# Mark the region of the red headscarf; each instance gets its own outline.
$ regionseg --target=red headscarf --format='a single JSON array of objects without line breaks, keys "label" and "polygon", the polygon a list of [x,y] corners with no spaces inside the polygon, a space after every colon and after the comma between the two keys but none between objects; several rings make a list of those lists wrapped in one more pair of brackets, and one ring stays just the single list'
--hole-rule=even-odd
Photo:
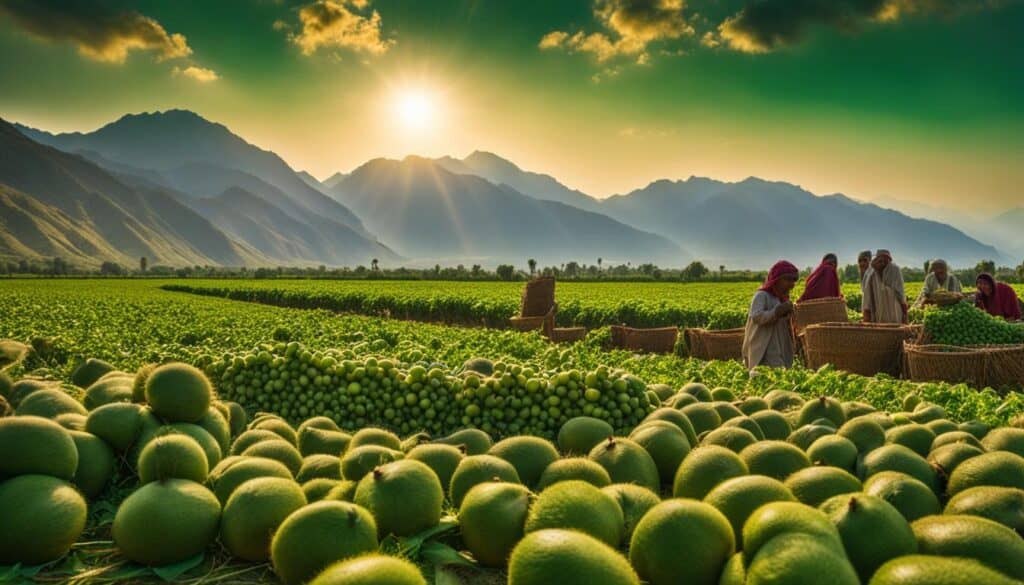
[{"label": "red headscarf", "polygon": [[826,298],[841,297],[840,285],[837,268],[826,260],[831,259],[831,255],[826,257],[807,279],[805,290],[797,302],[815,299]]},{"label": "red headscarf", "polygon": [[[799,269],[794,265],[786,260],[781,260],[773,265],[770,270],[766,281],[758,290],[768,292],[775,297],[774,287],[779,280],[785,276],[799,277]],[[788,300],[788,294],[786,298],[776,297],[784,301]]]},{"label": "red headscarf", "polygon": [[1004,283],[998,283],[991,274],[983,273],[977,277],[977,281],[986,280],[992,288],[992,294],[984,295],[979,291],[976,296],[976,306],[994,316],[1001,317],[1012,321],[1021,319],[1021,310],[1017,295],[1012,287]]}]

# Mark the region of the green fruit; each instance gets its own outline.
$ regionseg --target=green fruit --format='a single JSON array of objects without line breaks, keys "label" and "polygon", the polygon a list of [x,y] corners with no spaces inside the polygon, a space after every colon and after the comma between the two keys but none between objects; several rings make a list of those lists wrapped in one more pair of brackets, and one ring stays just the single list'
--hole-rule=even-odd
[{"label": "green fruit", "polygon": [[728,428],[737,427],[748,431],[758,440],[764,440],[765,438],[763,431],[757,422],[748,416],[741,416],[732,418],[724,422],[720,428]]},{"label": "green fruit", "polygon": [[623,484],[612,484],[601,488],[603,492],[613,497],[617,502],[623,513],[624,523],[623,540],[628,542],[631,538],[637,524],[650,509],[659,504],[661,500],[657,494],[646,488],[633,484]]},{"label": "green fruit", "polygon": [[231,444],[231,437],[230,426],[227,420],[218,409],[211,407],[207,412],[196,424],[208,432],[216,441],[222,455],[229,453]]},{"label": "green fruit", "polygon": [[684,498],[703,499],[714,487],[727,480],[749,474],[747,466],[737,454],[725,447],[713,446],[702,446],[694,450],[683,460],[676,473],[673,484],[673,496],[677,498]]},{"label": "green fruit", "polygon": [[652,423],[639,426],[630,434],[629,438],[645,449],[654,461],[662,484],[670,484],[680,464],[690,450],[690,445],[684,433],[677,426],[667,423]]},{"label": "green fruit", "polygon": [[584,416],[571,419],[564,423],[558,433],[557,442],[559,448],[565,455],[585,455],[597,444],[614,435],[613,427],[603,420],[591,417]]},{"label": "green fruit", "polygon": [[0,544],[0,565],[15,565],[32,566],[52,562],[66,555],[73,544],[77,541],[85,527],[87,514],[87,504],[80,494],[69,484],[55,477],[44,475],[25,474],[0,482]]},{"label": "green fruit", "polygon": [[117,463],[115,454],[105,442],[91,434],[79,431],[71,431],[71,436],[75,443],[78,454],[78,463],[73,482],[86,497],[92,499],[98,496],[109,483],[115,472]]},{"label": "green fruit", "polygon": [[350,480],[343,480],[332,488],[323,498],[325,500],[331,500],[347,502],[354,502],[356,490],[358,486],[358,482]]},{"label": "green fruit", "polygon": [[487,567],[504,567],[512,550],[525,534],[525,524],[533,496],[526,487],[519,484],[505,483],[485,483],[474,486],[466,495],[458,512],[458,518],[463,542],[480,565]]},{"label": "green fruit", "polygon": [[945,558],[921,555],[910,555],[891,560],[881,567],[872,578],[869,585],[1012,585],[1020,583],[973,560],[957,558]]},{"label": "green fruit", "polygon": [[934,433],[937,437],[944,434],[958,431],[958,425],[946,419],[938,419],[925,423],[925,426]]},{"label": "green fruit", "polygon": [[13,383],[6,397],[8,399],[10,406],[16,409],[25,398],[36,391],[47,389],[59,388],[56,382],[32,378],[23,378]]},{"label": "green fruit", "polygon": [[[319,478],[315,478],[300,485],[308,503],[324,500],[331,490],[342,484],[346,480],[342,480]],[[354,491],[355,482],[350,482],[353,486]]]},{"label": "green fruit", "polygon": [[217,536],[221,507],[217,499],[208,489],[197,483],[179,478],[145,484],[125,499],[117,510],[112,527],[112,538],[124,557],[136,563],[151,566],[162,566],[180,562],[200,554]]},{"label": "green fruit", "polygon": [[718,509],[727,518],[736,536],[736,548],[742,548],[742,528],[749,516],[758,508],[770,502],[789,501],[797,501],[791,491],[782,483],[775,479],[760,475],[750,475],[730,479],[717,486],[702,500]]},{"label": "green fruit", "polygon": [[837,527],[848,557],[861,579],[867,581],[882,564],[899,556],[917,553],[917,545],[911,527],[896,508],[880,498],[863,494],[846,494],[833,497],[823,503],[820,508]]},{"label": "green fruit", "polygon": [[864,456],[858,468],[858,474],[863,481],[882,471],[897,471],[915,478],[934,490],[937,488],[937,480],[935,471],[925,459],[910,449],[902,445],[890,444],[874,450]]},{"label": "green fruit", "polygon": [[931,446],[931,451],[934,451],[944,446],[952,444],[965,444],[975,447],[979,449],[983,449],[981,442],[973,435],[965,431],[956,430],[937,435]]},{"label": "green fruit", "polygon": [[650,510],[638,523],[631,539],[629,550],[630,561],[640,577],[652,585],[671,585],[683,583],[695,585],[716,585],[726,563],[735,551],[735,538],[727,518],[712,505],[688,499],[673,499],[662,502]]},{"label": "green fruit", "polygon": [[613,483],[633,483],[657,492],[660,487],[660,477],[656,463],[647,451],[634,441],[624,438],[613,437],[593,448],[588,457],[606,469]]},{"label": "green fruit", "polygon": [[74,370],[70,379],[73,384],[81,388],[86,388],[94,383],[105,374],[116,369],[112,365],[102,360],[94,358],[88,358]]},{"label": "green fruit", "polygon": [[456,446],[465,446],[464,453],[471,456],[486,454],[492,446],[493,443],[490,435],[478,429],[463,429],[443,438],[435,440],[436,443],[446,444]]},{"label": "green fruit", "polygon": [[376,445],[386,447],[395,450],[401,450],[402,444],[401,439],[395,434],[380,428],[367,427],[360,430],[353,434],[349,447],[351,449],[366,445]]},{"label": "green fruit", "polygon": [[685,393],[677,393],[668,399],[662,402],[662,406],[676,409],[680,409],[685,406],[698,402],[699,402],[698,398],[693,395]]},{"label": "green fruit", "polygon": [[737,453],[741,452],[745,448],[758,442],[757,437],[747,430],[739,427],[728,427],[724,426],[718,428],[703,435],[700,444],[703,446],[715,445],[727,448]]},{"label": "green fruit", "polygon": [[711,396],[713,401],[721,401],[732,402],[737,400],[737,397],[731,389],[724,387],[717,387],[711,390]]},{"label": "green fruit", "polygon": [[404,454],[400,451],[395,450],[382,446],[373,444],[349,449],[341,459],[341,465],[342,477],[349,480],[358,481],[379,465],[390,463],[404,458]]},{"label": "green fruit", "polygon": [[335,501],[321,501],[303,507],[292,513],[281,523],[272,540],[270,550],[274,570],[283,583],[290,585],[304,583],[312,579],[333,563],[373,552],[378,549],[377,528],[373,516],[365,509],[354,504]]},{"label": "green fruit", "polygon": [[660,401],[665,401],[675,394],[675,390],[670,386],[666,384],[650,384],[646,387],[648,391],[653,391],[657,396]]},{"label": "green fruit", "polygon": [[922,402],[915,407],[909,418],[915,423],[923,424],[940,419],[945,419],[947,415],[944,409],[937,405],[925,403]]},{"label": "green fruit", "polygon": [[904,445],[923,457],[927,456],[931,448],[932,443],[935,439],[935,434],[927,427],[923,425],[914,423],[910,424],[897,426],[890,429],[886,432],[886,439],[887,443]]},{"label": "green fruit", "polygon": [[112,403],[97,408],[89,413],[86,421],[85,430],[101,438],[117,452],[126,452],[137,439],[142,427],[141,407],[137,404],[127,403]]},{"label": "green fruit", "polygon": [[837,435],[828,435],[818,439],[807,449],[807,456],[814,465],[825,465],[839,468],[846,471],[851,471],[855,470],[858,454],[858,450],[855,444],[847,438]]},{"label": "green fruit", "polygon": [[132,403],[132,390],[133,378],[128,375],[109,377],[109,374],[87,388],[82,401],[84,407],[90,411],[106,404],[121,402]]},{"label": "green fruit", "polygon": [[764,544],[753,559],[747,571],[747,585],[859,585],[860,581],[852,566],[841,550],[812,536],[801,533],[790,533],[780,535]]},{"label": "green fruit", "polygon": [[803,426],[809,424],[815,420],[824,418],[830,420],[836,429],[840,427],[846,422],[846,417],[841,404],[838,400],[826,396],[822,396],[816,399],[808,400],[801,409],[798,418],[797,427]]},{"label": "green fruit", "polygon": [[304,483],[312,479],[319,478],[341,480],[342,476],[340,461],[340,457],[320,454],[318,455],[311,455],[303,458],[302,466],[296,474],[295,480],[300,483]]},{"label": "green fruit", "polygon": [[307,503],[303,490],[291,479],[266,477],[253,479],[239,486],[224,505],[220,527],[220,540],[232,555],[247,561],[260,562],[269,560],[271,539],[274,533],[287,517]]},{"label": "green fruit", "polygon": [[966,460],[956,467],[949,478],[946,492],[952,497],[960,492],[973,487],[984,486],[996,486],[1020,488],[1024,488],[1024,458],[1007,451],[995,451],[976,456]]},{"label": "green fruit", "polygon": [[172,363],[155,368],[146,381],[145,394],[147,402],[157,416],[172,422],[196,423],[205,415],[210,405],[212,393],[212,388],[209,381],[201,371],[189,365],[180,363]]},{"label": "green fruit", "polygon": [[809,506],[816,507],[831,497],[839,495],[859,492],[862,488],[861,482],[854,476],[845,470],[834,467],[824,466],[815,466],[798,471],[786,479],[785,484],[799,501]]},{"label": "green fruit", "polygon": [[78,453],[70,432],[51,420],[30,416],[17,416],[0,419],[0,478],[29,474],[48,475],[70,481],[75,475],[78,464]]},{"label": "green fruit", "polygon": [[538,492],[562,481],[575,480],[584,481],[599,488],[611,485],[611,479],[607,471],[596,462],[582,457],[561,459],[552,463],[544,470],[536,487]]},{"label": "green fruit", "polygon": [[461,450],[454,446],[441,444],[423,444],[415,447],[406,454],[406,458],[424,463],[434,471],[441,483],[443,491],[447,493],[452,475],[464,456]]},{"label": "green fruit", "polygon": [[228,408],[229,414],[228,418],[232,437],[236,437],[245,431],[247,423],[247,414],[243,407],[238,403],[230,401],[223,402]]},{"label": "green fruit", "polygon": [[1019,580],[1024,579],[1024,542],[1017,533],[1002,524],[986,518],[964,515],[942,515],[923,518],[915,522],[912,527],[921,554],[945,557],[956,557],[973,559],[1012,578]]},{"label": "green fruit", "polygon": [[456,508],[460,507],[465,494],[474,486],[480,483],[492,481],[501,481],[513,483],[520,483],[519,477],[515,467],[506,461],[492,455],[475,455],[466,457],[460,462],[452,476],[449,489],[449,499]]},{"label": "green fruit", "polygon": [[722,422],[723,423],[734,418],[739,418],[745,415],[735,406],[731,402],[721,401],[716,401],[711,403],[712,406],[718,414]]},{"label": "green fruit", "polygon": [[56,416],[53,420],[66,429],[70,431],[85,431],[86,416],[74,413],[65,413]]},{"label": "green fruit", "polygon": [[24,398],[19,404],[15,412],[16,416],[32,416],[53,419],[62,414],[70,413],[84,415],[88,413],[87,409],[80,403],[58,387],[51,387],[36,391]]},{"label": "green fruit", "polygon": [[834,427],[827,425],[810,424],[798,428],[786,438],[786,441],[805,451],[809,449],[814,442],[823,437],[834,435],[838,432]]},{"label": "green fruit", "polygon": [[863,402],[856,401],[842,402],[842,408],[848,422],[852,419],[873,413],[877,411],[877,409],[871,405]]},{"label": "green fruit", "polygon": [[256,430],[248,430],[236,437],[230,450],[230,455],[241,455],[245,450],[259,442],[271,440],[280,440],[281,436],[269,430],[261,429]]},{"label": "green fruit", "polygon": [[[663,421],[671,423],[677,426],[686,436],[691,447],[698,445],[697,434],[690,420],[681,412],[674,408],[658,408],[646,416],[643,422]],[[604,440],[613,435],[609,434],[601,439]],[[591,448],[599,442],[597,440]],[[589,453],[589,448],[585,453]]]},{"label": "green fruit", "polygon": [[750,417],[762,430],[764,434],[764,438],[768,440],[785,440],[792,433],[792,429],[785,416],[774,410],[767,410],[765,411],[760,411],[750,415]]},{"label": "green fruit", "polygon": [[293,445],[283,440],[271,440],[257,443],[246,449],[241,455],[245,457],[262,457],[276,460],[281,463],[294,475],[300,471],[303,463],[303,459],[301,455]]},{"label": "green fruit", "polygon": [[348,450],[352,435],[342,432],[311,427],[299,431],[297,440],[300,452],[304,457],[315,454],[324,454],[339,457]]},{"label": "green fruit", "polygon": [[1024,457],[1024,429],[1011,427],[1001,427],[993,430],[987,433],[981,441],[982,446],[989,451],[1006,451]]},{"label": "green fruit", "polygon": [[804,452],[792,444],[781,441],[762,441],[745,448],[739,455],[746,465],[751,474],[763,475],[780,480],[784,480],[792,474],[811,465],[810,460]]},{"label": "green fruit", "polygon": [[167,429],[159,419],[154,415],[149,407],[145,406],[139,410],[140,428],[137,438],[132,444],[126,454],[126,458],[132,467],[137,467],[138,458],[142,450],[148,442],[160,435],[166,433]]},{"label": "green fruit", "polygon": [[941,513],[942,508],[936,495],[929,487],[920,481],[908,475],[893,471],[883,471],[873,475],[865,481],[863,490],[866,494],[880,498],[893,505],[908,522],[912,522],[922,517]]},{"label": "green fruit", "polygon": [[473,372],[485,377],[490,376],[494,373],[494,365],[492,361],[485,358],[479,357],[466,360],[463,364],[463,371]]},{"label": "green fruit", "polygon": [[207,458],[199,444],[189,436],[175,433],[158,437],[149,442],[141,451],[137,470],[141,484],[177,478],[202,483],[206,481],[209,471]]},{"label": "green fruit", "polygon": [[953,443],[938,447],[931,452],[926,460],[935,468],[941,478],[948,479],[960,464],[969,459],[983,454],[985,452],[981,448],[965,443]]},{"label": "green fruit", "polygon": [[378,554],[369,554],[338,562],[328,567],[309,583],[312,585],[428,585],[417,567],[409,561],[395,557]]},{"label": "green fruit", "polygon": [[738,404],[738,408],[746,415],[749,416],[756,412],[765,411],[770,410],[770,405],[766,400],[760,397],[751,396],[746,398]]},{"label": "green fruit", "polygon": [[216,480],[211,482],[211,488],[219,502],[225,504],[236,489],[245,482],[255,478],[264,477],[274,477],[286,479],[292,479],[292,474],[284,465],[275,460],[258,457],[245,457],[222,472]]},{"label": "green fruit", "polygon": [[1018,488],[985,486],[980,486],[961,491],[947,502],[943,513],[949,515],[971,515],[986,518],[997,522],[1020,533],[1024,526],[1024,491]]},{"label": "green fruit", "polygon": [[805,402],[802,396],[795,392],[775,389],[769,392],[763,396],[773,410],[781,412],[798,411],[804,406]]},{"label": "green fruit", "polygon": [[296,431],[284,420],[276,418],[267,418],[256,423],[251,430],[266,430],[276,434],[285,441],[294,446],[298,445],[298,439]]},{"label": "green fruit", "polygon": [[509,561],[508,585],[549,585],[556,583],[563,585],[639,585],[640,581],[628,562],[617,551],[598,540],[579,531],[550,529],[527,534],[514,548]]},{"label": "green fruit", "polygon": [[296,429],[297,433],[300,434],[307,429],[314,428],[338,432],[341,432],[341,429],[333,419],[325,416],[314,416],[303,421]]},{"label": "green fruit", "polygon": [[224,456],[217,441],[213,436],[204,429],[196,424],[186,423],[174,423],[165,428],[171,432],[183,434],[188,436],[197,442],[202,449],[207,459],[209,468],[215,467]]},{"label": "green fruit", "polygon": [[714,399],[709,389],[704,384],[697,382],[693,382],[686,384],[679,389],[679,392],[688,394],[695,397],[702,402],[710,402]]},{"label": "green fruit", "polygon": [[589,483],[576,480],[571,480],[553,485],[539,495],[530,509],[524,528],[527,533],[548,529],[566,529],[577,530],[594,537],[611,546],[617,547],[623,538],[624,518],[622,511],[615,499]]},{"label": "green fruit", "polygon": [[439,479],[429,467],[418,461],[406,459],[378,466],[360,480],[355,495],[355,503],[369,510],[375,518],[380,536],[391,534],[401,537],[410,536],[437,525],[441,517],[444,496]]},{"label": "green fruit", "polygon": [[133,380],[132,387],[132,403],[145,403],[145,385],[149,376],[158,366],[158,364],[152,363],[141,366],[137,371]]},{"label": "green fruit", "polygon": [[808,535],[838,551],[843,551],[843,545],[838,531],[835,526],[825,514],[818,510],[796,502],[781,501],[766,504],[758,508],[749,516],[742,529],[742,538],[744,545],[742,555],[748,565],[761,547],[779,535],[795,533]]},{"label": "green fruit", "polygon": [[521,481],[525,485],[532,488],[536,485],[545,468],[558,459],[559,455],[553,444],[539,437],[525,436],[518,436],[505,439],[493,445],[488,454],[504,459],[514,466]]},{"label": "green fruit", "polygon": [[975,420],[962,422],[958,426],[958,428],[973,435],[980,440],[984,438],[990,430],[988,425],[983,422]]},{"label": "green fruit", "polygon": [[722,422],[720,414],[711,404],[704,402],[699,402],[684,407],[679,411],[684,414],[690,421],[698,438],[703,433],[717,428]]}]

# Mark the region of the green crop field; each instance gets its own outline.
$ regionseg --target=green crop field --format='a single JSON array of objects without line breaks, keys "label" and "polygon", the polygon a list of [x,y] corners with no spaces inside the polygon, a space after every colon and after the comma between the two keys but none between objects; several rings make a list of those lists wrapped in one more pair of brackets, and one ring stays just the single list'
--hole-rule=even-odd
[{"label": "green crop field", "polygon": [[[291,514],[272,545],[257,538],[248,512],[228,488],[259,501],[331,499],[344,519],[368,509],[381,535],[365,534],[359,552],[378,550],[410,560],[434,583],[505,583],[507,550],[496,552],[487,545],[494,530],[486,498],[548,492],[537,461],[564,456],[564,479],[598,477],[650,487],[647,498],[700,497],[685,453],[701,444],[742,453],[751,474],[778,475],[769,488],[808,503],[809,494],[771,465],[762,469],[741,447],[783,449],[843,469],[843,480],[859,483],[886,469],[902,469],[943,503],[953,495],[931,467],[947,464],[919,442],[944,433],[983,436],[988,427],[1005,426],[1024,413],[1024,395],[943,383],[916,383],[879,376],[867,378],[829,368],[749,371],[737,362],[706,362],[677,355],[640,355],[608,348],[608,322],[706,324],[718,310],[741,315],[755,284],[559,283],[558,302],[577,311],[570,321],[597,324],[578,344],[552,345],[537,334],[485,327],[462,327],[416,320],[485,324],[515,312],[521,283],[104,280],[0,280],[0,337],[34,347],[5,370],[14,383],[0,381],[0,476],[18,476],[0,485],[0,514],[16,514],[3,503],[33,493],[61,499],[82,518],[80,527],[66,519],[47,552],[0,529],[0,580],[80,583],[149,582],[178,579],[193,583],[249,583],[302,582],[311,540],[298,518],[320,508],[289,503]],[[371,485],[389,470],[410,472],[423,482],[418,456],[446,482],[460,483],[428,455],[450,443],[457,462],[488,451],[500,459],[483,474],[508,478],[509,494],[438,487],[428,478],[425,490]],[[614,548],[650,551],[652,561],[630,556],[634,569],[647,576],[676,565],[636,539],[661,539],[653,519],[634,536],[580,518],[589,539],[573,545],[594,548],[599,539]],[[892,461],[863,452],[860,466],[846,460],[844,446],[820,446],[846,436],[844,420],[862,416],[878,422],[879,452],[895,450]],[[624,450],[649,449],[645,471],[620,470],[607,444],[573,446],[587,433],[569,429],[582,424],[614,434]],[[716,580],[741,531],[725,493],[711,492],[693,513],[721,508],[732,543],[709,561]],[[275,496],[244,491],[228,480],[239,460],[270,460],[275,470],[258,471]],[[75,438],[80,469],[54,455],[44,466],[21,440],[56,441],[61,433]],[[997,464],[991,485],[1024,486],[1024,459]],[[118,410],[139,417],[140,430],[124,441],[113,418]],[[192,511],[171,522],[155,512],[170,501]],[[532,506],[527,526],[543,525],[545,505]],[[215,294],[192,294],[165,286],[183,283]],[[1014,443],[985,442],[986,450],[1015,450]],[[95,466],[100,451],[105,467],[86,476],[81,465]],[[388,496],[374,494],[377,489],[410,489]],[[62,490],[69,478],[83,495]],[[272,297],[253,299],[253,291],[272,291]],[[152,365],[183,362],[199,369]],[[398,517],[386,511],[396,505],[407,511]],[[6,342],[1,349],[17,354],[18,345]],[[2,417],[8,404],[17,416]]]}]

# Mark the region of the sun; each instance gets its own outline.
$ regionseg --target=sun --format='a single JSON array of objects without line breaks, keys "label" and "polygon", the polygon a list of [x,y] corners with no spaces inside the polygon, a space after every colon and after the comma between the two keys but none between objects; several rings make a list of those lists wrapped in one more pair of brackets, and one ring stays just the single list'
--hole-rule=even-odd
[{"label": "sun", "polygon": [[439,113],[439,104],[435,94],[426,88],[407,88],[395,92],[393,100],[393,112],[396,120],[401,127],[410,130],[425,130],[433,128],[438,123]]}]

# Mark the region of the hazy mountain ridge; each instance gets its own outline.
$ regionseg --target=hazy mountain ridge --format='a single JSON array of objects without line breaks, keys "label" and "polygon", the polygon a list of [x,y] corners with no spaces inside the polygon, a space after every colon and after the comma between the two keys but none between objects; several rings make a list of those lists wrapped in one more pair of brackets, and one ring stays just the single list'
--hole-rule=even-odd
[{"label": "hazy mountain ridge", "polygon": [[477,176],[451,173],[435,160],[412,156],[400,161],[377,158],[361,166],[336,185],[331,193],[355,211],[372,231],[393,244],[401,254],[434,261],[494,263],[513,262],[521,265],[525,258],[534,257],[542,264],[555,264],[571,261],[594,262],[599,256],[609,261],[679,265],[689,260],[689,255],[665,238],[638,230],[608,217],[556,202],[541,200],[523,194],[506,185],[499,186]]}]

